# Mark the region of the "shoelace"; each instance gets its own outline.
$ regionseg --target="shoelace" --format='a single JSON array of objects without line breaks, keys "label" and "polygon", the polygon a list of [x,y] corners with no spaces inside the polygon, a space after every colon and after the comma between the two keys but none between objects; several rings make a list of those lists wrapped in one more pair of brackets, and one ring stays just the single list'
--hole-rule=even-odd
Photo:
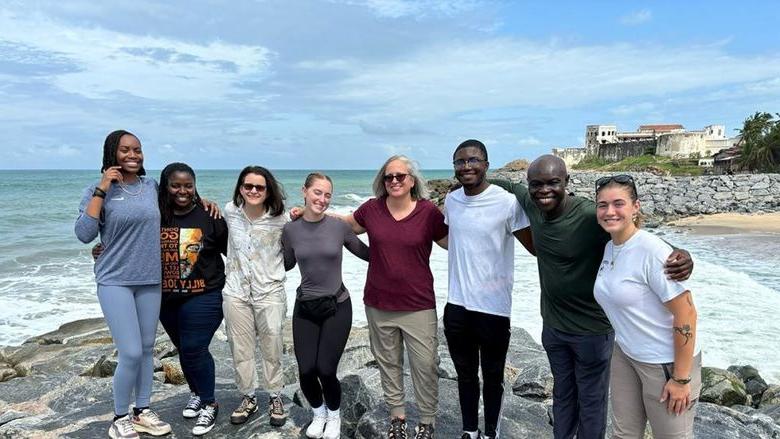
[{"label": "shoelace", "polygon": [[272,399],[272,412],[275,414],[282,414],[283,412],[283,405],[281,399],[282,398],[276,397]]},{"label": "shoelace", "polygon": [[148,409],[141,413],[141,415],[143,415],[154,423],[156,424],[161,422],[159,416],[153,411],[149,409]]},{"label": "shoelace", "polygon": [[252,398],[244,397],[242,400],[240,407],[241,412],[242,411],[247,410],[250,404],[254,404],[254,400],[250,399]]},{"label": "shoelace", "polygon": [[422,424],[418,425],[418,430],[415,439],[429,439],[432,437],[431,434],[431,430],[429,426],[427,425]]},{"label": "shoelace", "polygon": [[388,436],[392,439],[407,439],[406,429],[403,427],[404,423],[399,420],[394,420],[391,424],[390,430]]},{"label": "shoelace", "polygon": [[207,405],[203,409],[200,414],[196,422],[196,425],[207,426],[211,424],[215,416],[216,412],[215,408]]},{"label": "shoelace", "polygon": [[125,416],[125,417],[119,419],[115,421],[115,425],[116,425],[119,431],[122,436],[127,435],[135,431],[129,417]]},{"label": "shoelace", "polygon": [[188,409],[197,410],[201,408],[201,399],[197,396],[191,396],[185,408]]}]

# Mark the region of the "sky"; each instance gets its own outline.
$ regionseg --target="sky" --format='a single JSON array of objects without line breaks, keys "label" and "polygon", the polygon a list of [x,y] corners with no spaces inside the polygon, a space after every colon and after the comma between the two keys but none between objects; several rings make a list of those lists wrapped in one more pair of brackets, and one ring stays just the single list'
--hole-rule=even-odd
[{"label": "sky", "polygon": [[65,1],[3,0],[0,4],[0,131],[2,135],[0,169],[99,169],[104,137],[116,128],[131,131],[142,141],[147,169],[159,169],[171,161],[183,161],[198,169],[239,169],[252,163],[275,169],[377,169],[391,154],[404,153],[428,169],[449,169],[454,148],[465,139],[476,138],[486,143],[492,168],[518,158],[532,159],[557,147],[582,146],[587,124],[611,124],[630,132],[642,124],[680,123],[690,130],[723,123],[731,134],[755,111],[780,112],[780,2],[580,1],[535,2],[474,0],[276,0],[236,1],[76,0]]}]

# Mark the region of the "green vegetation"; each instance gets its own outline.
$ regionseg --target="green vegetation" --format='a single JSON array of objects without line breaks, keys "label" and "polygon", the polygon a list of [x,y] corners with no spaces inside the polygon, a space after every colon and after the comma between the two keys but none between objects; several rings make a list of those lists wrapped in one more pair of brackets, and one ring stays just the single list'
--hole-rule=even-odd
[{"label": "green vegetation", "polygon": [[776,170],[780,167],[780,113],[776,114],[777,120],[770,113],[762,112],[757,112],[744,121],[743,128],[739,130],[742,140],[739,162],[740,167],[747,170],[754,170],[766,172]]},{"label": "green vegetation", "polygon": [[582,170],[590,170],[606,172],[652,172],[657,174],[676,175],[701,175],[704,169],[698,166],[698,161],[694,159],[675,159],[653,155],[641,155],[643,156],[630,157],[618,162],[611,163],[597,157],[587,157],[577,164],[573,166],[573,169]]}]

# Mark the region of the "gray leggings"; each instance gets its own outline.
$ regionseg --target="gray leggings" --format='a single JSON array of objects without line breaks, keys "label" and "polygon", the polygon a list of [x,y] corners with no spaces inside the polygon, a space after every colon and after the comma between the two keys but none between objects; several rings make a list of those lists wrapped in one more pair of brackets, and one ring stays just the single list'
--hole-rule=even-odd
[{"label": "gray leggings", "polygon": [[98,284],[97,291],[99,302],[119,354],[118,362],[113,381],[115,415],[127,414],[132,392],[135,391],[135,407],[148,407],[150,402],[153,373],[153,352],[161,302],[161,285],[113,286]]}]

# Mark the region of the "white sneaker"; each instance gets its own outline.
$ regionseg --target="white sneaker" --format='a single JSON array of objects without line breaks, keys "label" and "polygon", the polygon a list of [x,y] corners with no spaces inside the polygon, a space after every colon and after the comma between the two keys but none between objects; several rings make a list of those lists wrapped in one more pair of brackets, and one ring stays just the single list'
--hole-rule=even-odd
[{"label": "white sneaker", "polygon": [[306,437],[313,439],[318,439],[323,437],[323,431],[325,428],[327,420],[327,410],[324,404],[318,408],[313,409],[313,418],[311,422],[306,430]]},{"label": "white sneaker", "polygon": [[183,417],[189,419],[198,417],[202,406],[201,400],[199,396],[192,393],[185,407],[182,412]]},{"label": "white sneaker", "polygon": [[339,439],[341,436],[340,411],[338,410],[334,411],[328,410],[326,427],[323,435],[323,439]]},{"label": "white sneaker", "polygon": [[149,434],[153,436],[160,436],[165,435],[171,432],[171,426],[167,423],[161,420],[155,412],[147,408],[146,408],[137,416],[132,416],[131,421],[135,430],[135,431]]},{"label": "white sneaker", "polygon": [[139,436],[135,430],[128,414],[113,421],[110,427],[108,434],[110,438],[115,439],[138,439]]}]

